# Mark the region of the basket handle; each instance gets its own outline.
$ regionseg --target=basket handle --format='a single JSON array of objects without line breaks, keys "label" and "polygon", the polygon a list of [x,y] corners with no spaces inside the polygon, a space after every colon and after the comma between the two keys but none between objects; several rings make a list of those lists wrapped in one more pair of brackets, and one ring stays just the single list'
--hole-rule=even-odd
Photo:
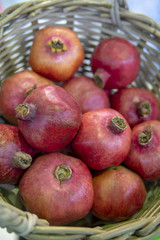
[{"label": "basket handle", "polygon": [[116,1],[119,6],[120,7],[126,10],[129,10],[129,6],[128,5],[127,0],[114,0],[114,4],[117,4],[115,3]]},{"label": "basket handle", "polygon": [[120,15],[120,11],[129,11],[129,8],[126,0],[112,0],[113,2],[112,7],[110,11],[111,15],[111,17],[113,24],[119,28],[122,28],[121,20]]}]

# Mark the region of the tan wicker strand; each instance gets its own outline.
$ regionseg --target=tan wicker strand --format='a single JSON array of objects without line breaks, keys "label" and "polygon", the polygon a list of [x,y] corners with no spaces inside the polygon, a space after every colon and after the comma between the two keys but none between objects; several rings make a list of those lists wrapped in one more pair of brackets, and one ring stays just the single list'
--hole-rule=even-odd
[{"label": "tan wicker strand", "polygon": [[[147,16],[140,14],[136,14],[130,11],[126,0],[115,0],[111,1],[103,0],[99,1],[95,0],[32,0],[15,4],[0,13],[0,82],[2,82],[14,73],[21,70],[30,69],[28,62],[28,58],[33,40],[36,31],[47,25],[62,25],[73,29],[77,34],[83,46],[85,54],[84,64],[79,68],[78,74],[82,73],[88,76],[93,76],[91,71],[90,60],[93,51],[96,45],[103,39],[116,36],[123,37],[129,40],[139,49],[141,56],[141,67],[139,75],[131,85],[148,89],[154,92],[160,100],[160,25],[152,19]],[[18,235],[20,235],[29,240],[49,240],[60,239],[67,240],[77,239],[94,240],[111,239],[120,240],[131,239],[148,240],[160,234],[160,185],[156,183],[147,193],[147,198],[143,208],[134,216],[129,220],[118,223],[108,223],[100,221],[95,223],[82,226],[49,226],[47,221],[40,219],[25,211],[21,210],[6,202],[0,199],[0,226],[7,228],[9,232],[14,232]]]},{"label": "tan wicker strand", "polygon": [[143,218],[133,222],[127,223],[126,224],[116,228],[116,230],[114,229],[110,229],[112,230],[107,229],[107,231],[103,233],[93,235],[89,237],[88,236],[88,240],[98,240],[96,239],[102,240],[111,239],[116,237],[130,232],[130,231],[134,231],[134,232],[139,229],[144,227],[145,226],[155,218]]},{"label": "tan wicker strand", "polygon": [[27,237],[26,238],[26,239],[31,240],[81,240],[85,239],[85,235],[77,235],[79,234],[73,235],[58,235],[60,236],[54,235],[48,235],[48,234],[43,236],[41,235],[37,235],[39,234],[35,235],[32,234]]},{"label": "tan wicker strand", "polygon": [[141,236],[148,235],[155,230],[158,225],[160,222],[160,215],[156,216],[158,217],[155,217],[153,221],[145,227],[144,228],[139,230],[139,231],[136,232],[137,236]]}]

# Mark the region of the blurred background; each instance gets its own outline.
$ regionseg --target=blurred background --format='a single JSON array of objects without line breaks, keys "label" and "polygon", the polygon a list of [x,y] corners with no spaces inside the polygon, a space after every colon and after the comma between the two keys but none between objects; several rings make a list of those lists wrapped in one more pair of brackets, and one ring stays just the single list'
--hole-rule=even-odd
[{"label": "blurred background", "polygon": [[[128,5],[131,12],[138,13],[146,15],[150,17],[158,23],[160,24],[160,0],[127,0]],[[4,229],[0,228],[0,240],[18,240],[18,238],[14,233],[10,234]],[[0,11],[2,11],[6,8],[16,3],[22,2],[22,0],[0,0]]]}]

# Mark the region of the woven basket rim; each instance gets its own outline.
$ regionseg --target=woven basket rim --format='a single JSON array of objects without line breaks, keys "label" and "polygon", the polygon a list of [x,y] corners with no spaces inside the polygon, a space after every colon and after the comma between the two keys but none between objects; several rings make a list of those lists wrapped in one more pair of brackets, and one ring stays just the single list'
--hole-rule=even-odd
[{"label": "woven basket rim", "polygon": [[[22,12],[23,12],[24,8],[34,5],[35,6],[42,3],[46,3],[47,5],[51,5],[51,6],[56,3],[63,3],[66,1],[64,0],[27,0],[29,1],[24,1],[17,3],[11,5],[5,9],[0,13],[1,22],[9,15],[16,11],[17,15]],[[69,5],[73,4],[81,6],[85,4],[101,6],[105,7],[103,6],[105,5],[109,7],[113,7],[114,3],[114,1],[114,0],[109,1],[107,0],[101,0],[100,2],[96,0],[80,0],[82,1],[76,0],[69,0],[68,3],[70,3]],[[128,9],[121,7],[120,6],[120,10],[124,10],[129,13],[136,17],[136,16],[147,21],[152,27],[160,31],[160,24],[152,18],[148,16],[145,14],[137,13],[133,12]],[[0,26],[2,26],[2,23],[0,23]],[[116,2],[118,2],[118,0],[115,1]],[[124,4],[123,2],[122,6]],[[20,9],[20,10],[17,9],[21,8]]]}]

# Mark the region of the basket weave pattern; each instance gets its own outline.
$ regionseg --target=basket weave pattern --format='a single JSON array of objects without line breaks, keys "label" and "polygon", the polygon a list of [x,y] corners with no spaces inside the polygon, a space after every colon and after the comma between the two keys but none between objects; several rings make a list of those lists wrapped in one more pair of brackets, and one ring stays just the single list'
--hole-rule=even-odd
[{"label": "basket weave pattern", "polygon": [[[130,12],[125,1],[118,1],[111,2],[104,0],[99,1],[95,0],[72,0],[68,1],[62,0],[35,0],[13,5],[0,14],[0,81],[1,83],[8,77],[17,71],[23,70],[29,68],[28,61],[28,57],[34,36],[37,30],[45,26],[62,25],[70,28],[76,32],[83,46],[85,53],[85,60],[77,73],[92,77],[90,62],[91,55],[95,47],[102,39],[117,36],[125,38],[132,42],[139,49],[141,56],[141,68],[139,76],[131,85],[148,89],[154,92],[160,100],[160,25],[147,16],[137,14]],[[80,239],[94,240],[111,239],[123,240],[128,239],[150,239],[160,234],[160,190],[157,183],[148,192],[146,202],[143,209],[134,217],[128,221],[114,224],[106,224],[89,227],[65,226],[61,227],[52,227],[44,220],[39,219],[35,215],[21,210],[7,203],[0,196],[0,227],[6,227],[9,232],[13,232],[30,240],[42,240],[61,239],[65,240]]]}]

